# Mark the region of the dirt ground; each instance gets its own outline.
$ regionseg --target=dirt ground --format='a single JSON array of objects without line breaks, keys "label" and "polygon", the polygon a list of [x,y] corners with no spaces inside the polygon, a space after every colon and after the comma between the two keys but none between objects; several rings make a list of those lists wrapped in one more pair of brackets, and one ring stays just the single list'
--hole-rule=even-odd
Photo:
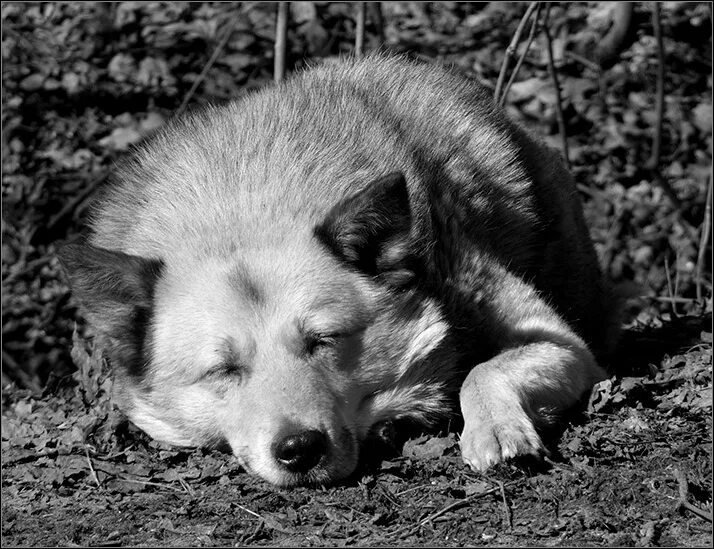
[{"label": "dirt ground", "polygon": [[[711,316],[699,318],[689,317],[638,333],[631,343],[640,353],[621,357],[619,373],[596,387],[584,417],[568,426],[555,451],[544,463],[505,464],[485,474],[474,474],[461,463],[456,435],[447,432],[409,439],[398,456],[378,462],[341,485],[325,488],[279,489],[243,472],[229,454],[165,447],[149,440],[127,423],[102,395],[107,379],[95,383],[99,404],[88,408],[84,402],[93,396],[68,386],[65,396],[33,397],[18,391],[3,392],[2,443],[2,546],[387,546],[710,546],[712,535],[712,355]],[[661,355],[667,346],[680,352]],[[648,361],[660,353],[657,363]]]}]

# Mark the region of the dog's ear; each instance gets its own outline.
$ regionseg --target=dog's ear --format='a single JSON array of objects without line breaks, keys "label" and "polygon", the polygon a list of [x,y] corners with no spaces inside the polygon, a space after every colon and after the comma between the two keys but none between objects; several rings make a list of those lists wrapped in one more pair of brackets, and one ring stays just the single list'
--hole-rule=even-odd
[{"label": "dog's ear", "polygon": [[152,313],[154,289],[164,264],[158,259],[149,259],[84,244],[67,244],[59,250],[58,255],[68,277],[73,294],[80,304],[88,319],[97,332],[112,339],[121,353],[120,362],[130,373],[138,375],[138,363],[135,359],[142,350],[145,332]]},{"label": "dog's ear", "polygon": [[405,261],[408,255],[409,233],[412,225],[411,212],[406,182],[401,173],[392,173],[373,182],[361,191],[338,202],[328,213],[324,221],[315,228],[315,236],[340,259],[371,275],[382,275],[389,272],[393,274],[398,272],[405,273]]}]

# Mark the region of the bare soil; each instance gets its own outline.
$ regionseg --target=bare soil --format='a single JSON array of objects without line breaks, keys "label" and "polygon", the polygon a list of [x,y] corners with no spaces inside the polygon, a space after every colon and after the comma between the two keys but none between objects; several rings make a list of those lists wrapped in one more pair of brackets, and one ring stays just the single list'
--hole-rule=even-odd
[{"label": "bare soil", "polygon": [[95,406],[87,407],[88,392],[68,385],[59,395],[40,397],[21,391],[3,392],[2,443],[2,546],[400,546],[709,546],[712,539],[712,407],[711,316],[699,318],[690,317],[637,334],[629,343],[656,354],[665,345],[687,348],[683,353],[661,356],[659,363],[647,363],[648,356],[622,356],[622,372],[596,386],[584,417],[567,427],[553,454],[542,463],[508,463],[481,475],[470,471],[460,461],[457,436],[450,432],[421,436],[405,442],[401,455],[380,462],[336,487],[279,489],[243,472],[229,454],[165,447],[149,440],[121,416],[102,395],[100,379]]}]

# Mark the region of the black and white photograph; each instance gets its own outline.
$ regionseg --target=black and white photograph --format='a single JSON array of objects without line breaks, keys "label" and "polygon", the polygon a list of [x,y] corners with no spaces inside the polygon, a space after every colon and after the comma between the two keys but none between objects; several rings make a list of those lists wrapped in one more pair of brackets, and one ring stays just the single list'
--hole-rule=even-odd
[{"label": "black and white photograph", "polygon": [[708,2],[348,2],[10,1],[2,3],[2,547],[712,547],[712,4]]}]

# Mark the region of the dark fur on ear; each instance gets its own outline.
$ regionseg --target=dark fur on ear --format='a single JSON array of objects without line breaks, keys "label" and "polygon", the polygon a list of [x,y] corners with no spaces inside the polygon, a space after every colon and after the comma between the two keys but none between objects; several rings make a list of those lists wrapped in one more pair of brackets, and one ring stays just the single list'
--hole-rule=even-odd
[{"label": "dark fur on ear", "polygon": [[112,344],[108,351],[112,362],[119,365],[132,376],[143,376],[145,361],[143,356],[146,333],[153,311],[153,297],[155,284],[161,274],[163,261],[135,256],[82,243],[66,245],[57,253],[68,276],[73,294],[79,302],[92,326]]},{"label": "dark fur on ear", "polygon": [[328,213],[324,221],[314,229],[315,236],[341,260],[370,275],[382,275],[394,280],[399,279],[403,281],[413,276],[406,264],[408,256],[408,238],[411,226],[411,212],[406,183],[402,173],[392,173],[373,182],[359,192],[338,202]]}]

